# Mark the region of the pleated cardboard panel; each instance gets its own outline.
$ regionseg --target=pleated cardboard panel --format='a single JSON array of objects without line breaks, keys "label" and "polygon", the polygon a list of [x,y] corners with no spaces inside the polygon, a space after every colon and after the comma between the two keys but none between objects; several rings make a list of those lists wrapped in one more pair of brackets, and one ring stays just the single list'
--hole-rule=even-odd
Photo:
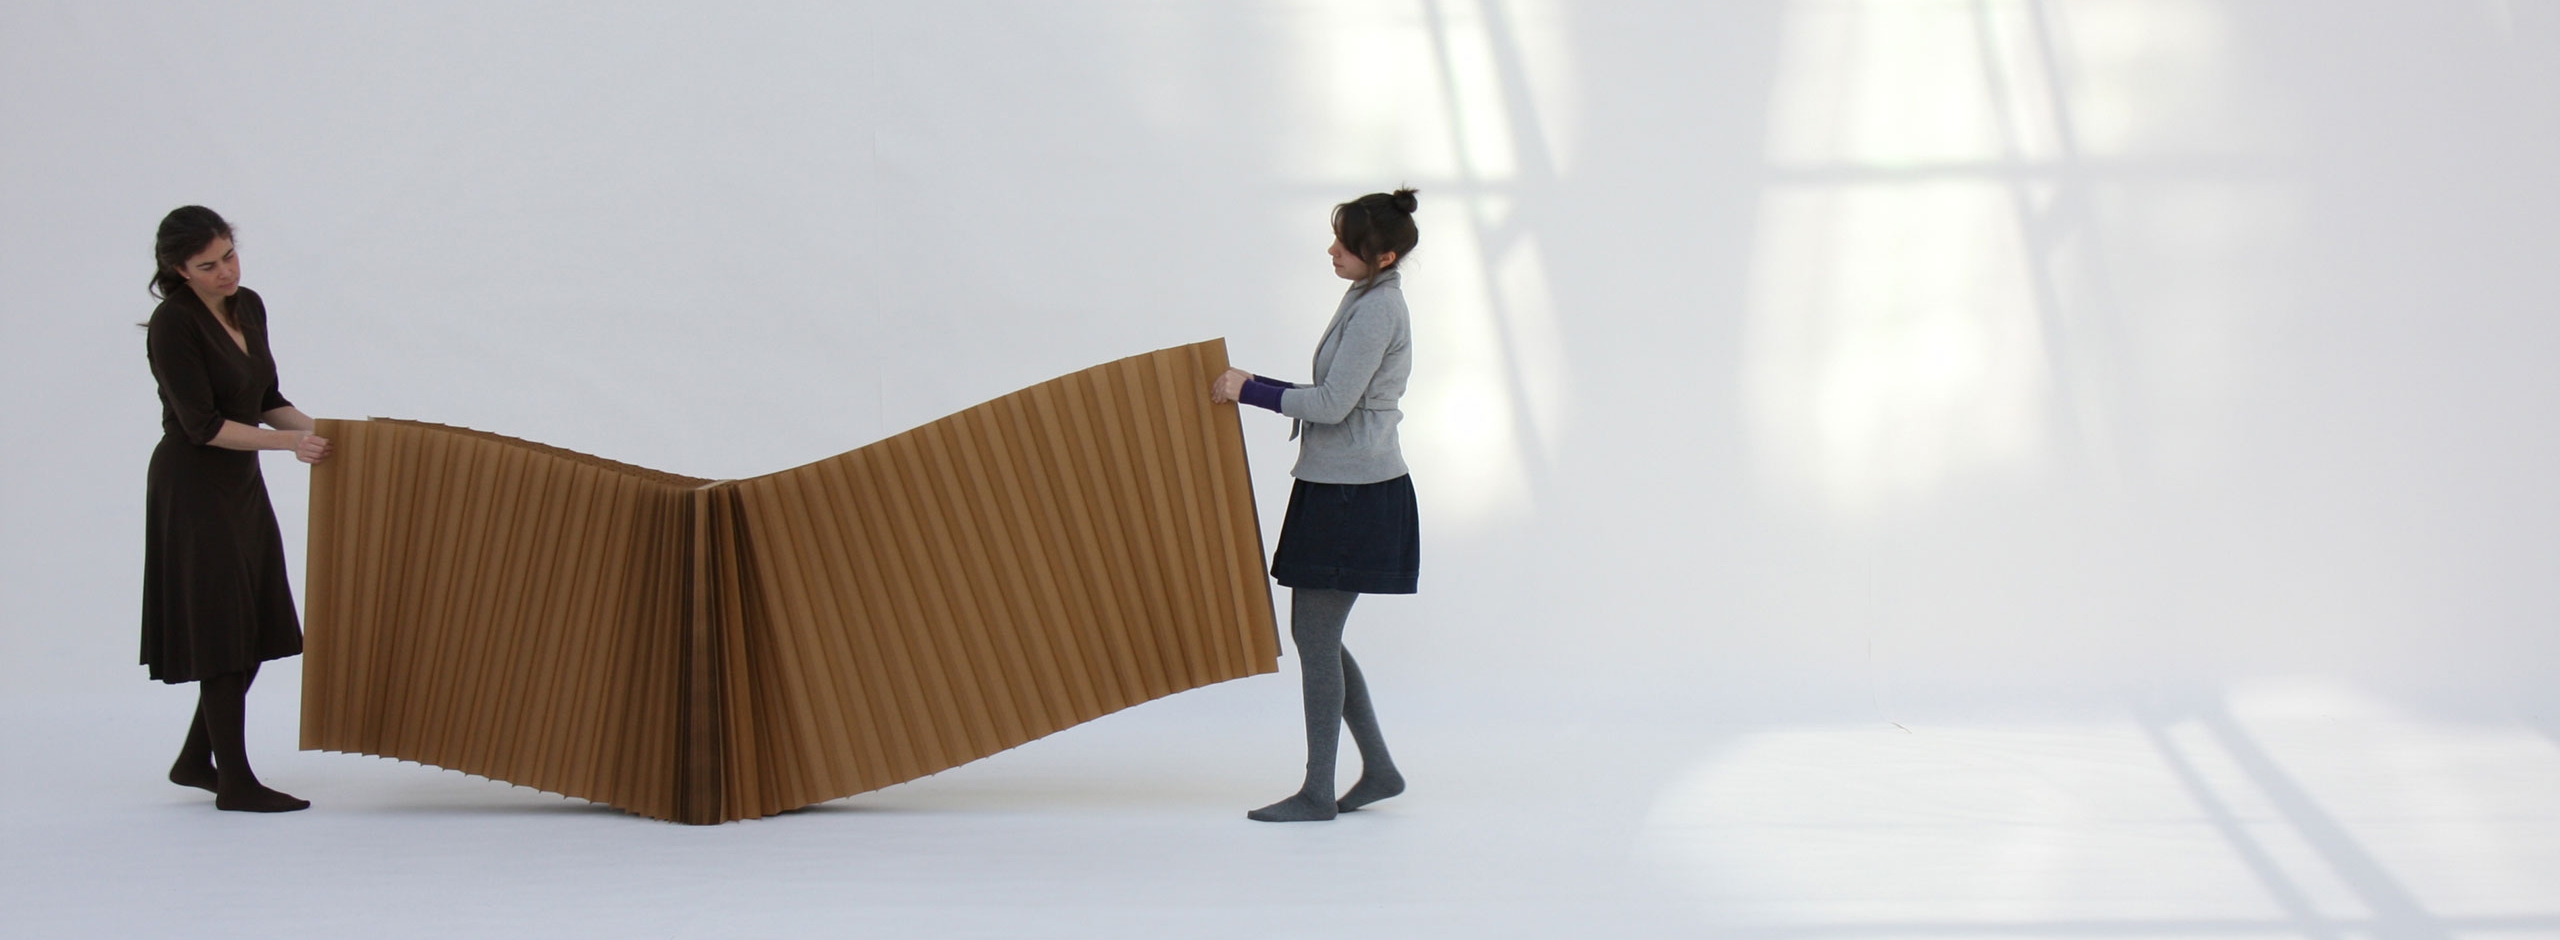
[{"label": "pleated cardboard panel", "polygon": [[869,788],[922,771],[907,745],[903,719],[877,643],[876,631],[859,583],[865,570],[857,570],[846,547],[849,507],[837,493],[828,463],[802,468],[801,500],[782,511],[805,533],[796,569],[817,601],[825,619],[811,623],[812,631],[819,636],[831,676],[826,682],[846,705],[846,727],[839,731],[839,748],[829,754],[839,760],[830,789],[845,786]]},{"label": "pleated cardboard panel", "polygon": [[951,523],[940,530],[952,549],[950,560],[961,600],[963,630],[980,665],[979,673],[992,676],[994,700],[1001,705],[996,749],[1001,750],[1029,739],[1044,723],[1036,679],[1019,645],[1017,617],[1006,602],[1011,596],[987,550],[988,542],[1001,537],[988,532],[987,508],[981,501],[988,493],[967,470],[972,445],[964,431],[968,411],[929,425],[922,441],[939,485],[940,503],[948,509]]},{"label": "pleated cardboard panel", "polygon": [[471,430],[388,421],[340,428],[340,462],[371,465],[313,486],[313,604],[316,663],[305,678],[326,688],[306,699],[306,744],[432,761],[610,803],[646,815],[703,823],[759,815],[921,776],[1175,690],[1276,668],[1277,642],[1235,412],[1201,400],[1224,355],[1215,341],[1095,367],[980,406],[854,452],[755,480],[715,484]]},{"label": "pleated cardboard panel", "polygon": [[[750,526],[745,534],[758,563],[749,567],[762,575],[762,581],[750,587],[765,597],[767,608],[780,614],[769,621],[771,640],[756,651],[754,673],[771,679],[750,687],[759,720],[766,721],[775,741],[758,752],[766,766],[759,772],[773,783],[774,798],[824,790],[824,780],[811,778],[818,771],[797,758],[800,753],[824,755],[822,723],[840,725],[849,709],[829,683],[811,674],[814,668],[837,658],[821,648],[812,626],[835,618],[811,596],[796,561],[813,555],[794,534],[805,522],[805,508],[796,505],[777,511],[764,508],[767,503],[791,504],[794,493],[785,473],[768,486],[738,488],[748,517],[772,519],[778,524]],[[808,708],[789,708],[790,702],[807,702]]]},{"label": "pleated cardboard panel", "polygon": [[1096,580],[1097,598],[1102,601],[1101,634],[1123,669],[1125,698],[1132,702],[1149,700],[1164,695],[1160,665],[1154,661],[1152,646],[1136,641],[1144,629],[1132,626],[1149,616],[1136,565],[1119,523],[1121,505],[1107,469],[1111,462],[1099,434],[1068,434],[1063,428],[1102,429],[1105,419],[1088,403],[1102,400],[1091,392],[1091,371],[1068,377],[1053,399],[1057,412],[1044,430],[1059,445],[1060,457],[1075,482],[1067,499],[1079,522],[1079,538],[1097,551],[1104,577]]},{"label": "pleated cardboard panel", "polygon": [[1061,590],[1061,557],[1072,553],[1053,505],[1032,493],[1045,491],[1032,459],[1037,443],[1029,434],[1022,397],[1017,395],[1001,400],[989,414],[994,426],[987,439],[996,442],[997,478],[1025,551],[1021,567],[1028,580],[1026,586],[1033,609],[1032,621],[1039,659],[1058,674],[1071,715],[1081,722],[1104,713],[1094,687],[1092,651],[1077,643],[1074,632],[1063,628],[1091,615],[1077,610],[1066,591]]},{"label": "pleated cardboard panel", "polygon": [[1008,625],[1019,655],[1030,672],[1040,714],[1039,725],[1043,734],[1087,719],[1091,712],[1081,706],[1062,654],[1052,639],[1053,627],[1065,614],[1054,601],[1054,586],[1046,584],[1045,555],[1056,547],[1044,544],[1046,533],[1033,523],[1021,496],[1019,478],[1000,424],[1001,403],[992,403],[965,413],[968,419],[961,427],[968,440],[970,483],[985,501],[983,511],[991,543],[1011,549],[992,552],[1010,604]]},{"label": "pleated cardboard panel", "polygon": [[[1016,433],[1028,462],[1019,473],[1026,482],[1026,498],[1036,501],[1054,550],[1049,557],[1053,584],[1068,612],[1061,625],[1107,623],[1118,618],[1117,609],[1108,603],[1110,582],[1092,548],[1098,544],[1076,479],[1074,459],[1050,433],[1056,420],[1050,385],[1006,399],[1016,413]],[[1069,630],[1081,655],[1086,682],[1093,695],[1092,715],[1106,714],[1140,700],[1133,658],[1115,646],[1103,630],[1086,637]]]},{"label": "pleated cardboard panel", "polygon": [[929,680],[930,649],[910,632],[924,620],[923,608],[903,562],[913,551],[904,544],[878,492],[871,466],[886,460],[869,448],[840,458],[845,467],[843,482],[855,515],[861,520],[863,552],[874,564],[856,565],[869,587],[870,604],[884,656],[882,661],[890,682],[899,690],[904,722],[901,729],[925,769],[955,766],[963,761],[945,751],[945,742],[960,739],[963,718],[950,702],[948,686]]}]

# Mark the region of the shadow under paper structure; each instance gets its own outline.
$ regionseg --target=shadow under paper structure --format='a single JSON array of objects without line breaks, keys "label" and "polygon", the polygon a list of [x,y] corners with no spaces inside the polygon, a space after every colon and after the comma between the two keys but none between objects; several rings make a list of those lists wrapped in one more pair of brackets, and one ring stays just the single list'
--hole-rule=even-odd
[{"label": "shadow under paper structure", "polygon": [[766,816],[945,770],[1138,703],[1229,679],[1275,671],[1279,645],[1236,411],[1207,401],[1209,381],[1228,365],[1222,339],[1121,359],[1028,388],[835,457],[752,479],[711,481],[665,473],[483,432],[398,420],[320,422],[338,452],[313,472],[301,746],[411,760],[608,804],[644,816],[700,824]]}]

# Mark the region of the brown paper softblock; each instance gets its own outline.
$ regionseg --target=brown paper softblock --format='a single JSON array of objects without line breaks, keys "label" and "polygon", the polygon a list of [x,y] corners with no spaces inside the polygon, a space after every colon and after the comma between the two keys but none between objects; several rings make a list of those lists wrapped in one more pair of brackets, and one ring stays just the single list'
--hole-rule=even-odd
[{"label": "brown paper softblock", "polygon": [[759,817],[932,774],[1153,698],[1275,669],[1279,646],[1236,409],[1207,402],[1207,386],[1228,364],[1221,339],[1123,359],[1047,382],[833,458],[753,479],[709,482],[473,430],[391,419],[320,421],[337,452],[312,473],[301,747],[413,760],[691,824]]}]

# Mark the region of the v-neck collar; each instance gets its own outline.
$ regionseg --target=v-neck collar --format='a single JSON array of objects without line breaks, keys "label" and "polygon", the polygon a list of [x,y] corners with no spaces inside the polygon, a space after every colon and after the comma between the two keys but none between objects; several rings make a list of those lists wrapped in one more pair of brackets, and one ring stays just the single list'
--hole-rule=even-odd
[{"label": "v-neck collar", "polygon": [[239,338],[235,340],[231,335],[230,329],[224,326],[221,317],[210,309],[204,302],[201,296],[189,288],[187,295],[194,305],[211,324],[222,345],[227,346],[244,358],[254,358],[248,346],[245,326],[241,329]]}]

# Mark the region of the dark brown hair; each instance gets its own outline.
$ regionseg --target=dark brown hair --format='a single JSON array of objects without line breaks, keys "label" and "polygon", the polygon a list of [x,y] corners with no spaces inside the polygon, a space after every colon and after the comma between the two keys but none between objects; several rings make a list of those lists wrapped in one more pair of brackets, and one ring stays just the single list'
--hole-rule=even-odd
[{"label": "dark brown hair", "polygon": [[150,292],[155,298],[167,299],[189,289],[179,269],[218,238],[230,238],[233,230],[219,214],[204,206],[188,205],[170,211],[159,224],[154,250],[156,268],[150,284]]},{"label": "dark brown hair", "polygon": [[1370,266],[1373,275],[1382,270],[1378,260],[1391,251],[1399,264],[1418,242],[1418,232],[1412,216],[1417,207],[1416,190],[1401,188],[1391,193],[1372,193],[1336,206],[1332,214],[1333,231],[1342,246]]}]

